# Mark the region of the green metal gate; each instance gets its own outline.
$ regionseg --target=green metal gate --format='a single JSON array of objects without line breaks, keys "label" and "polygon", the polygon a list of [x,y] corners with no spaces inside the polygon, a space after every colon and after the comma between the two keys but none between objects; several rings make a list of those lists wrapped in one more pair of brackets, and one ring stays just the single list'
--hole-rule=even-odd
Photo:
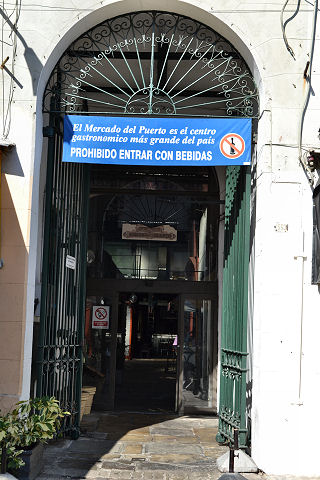
[{"label": "green metal gate", "polygon": [[245,448],[247,440],[246,402],[247,329],[248,297],[248,278],[250,227],[250,171],[248,167],[231,166],[226,169],[225,235],[223,281],[223,299],[221,337],[221,367],[220,390],[219,426],[218,441],[233,441],[234,428],[239,429],[239,447]]},{"label": "green metal gate", "polygon": [[49,126],[44,129],[44,136],[48,138],[47,172],[46,185],[44,241],[42,268],[42,282],[40,334],[38,349],[38,373],[37,396],[55,396],[60,402],[62,408],[71,412],[62,429],[76,438],[78,434],[81,388],[82,360],[83,318],[85,297],[86,237],[89,174],[88,167],[80,164],[62,164],[61,158],[63,139],[63,117],[51,114]]}]

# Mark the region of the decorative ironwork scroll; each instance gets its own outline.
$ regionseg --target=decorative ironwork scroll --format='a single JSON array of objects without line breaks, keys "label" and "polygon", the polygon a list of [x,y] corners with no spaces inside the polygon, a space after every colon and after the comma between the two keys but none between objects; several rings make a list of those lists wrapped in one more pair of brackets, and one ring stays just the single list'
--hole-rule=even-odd
[{"label": "decorative ironwork scroll", "polygon": [[248,67],[241,56],[229,42],[215,31],[199,22],[173,13],[149,11],[144,11],[119,16],[105,21],[88,31],[72,43],[60,59],[51,76],[46,88],[43,107],[45,112],[50,111],[50,99],[54,96],[55,112],[70,113],[110,114],[208,116],[220,117],[237,116],[256,117],[258,112],[258,99],[257,90]]}]

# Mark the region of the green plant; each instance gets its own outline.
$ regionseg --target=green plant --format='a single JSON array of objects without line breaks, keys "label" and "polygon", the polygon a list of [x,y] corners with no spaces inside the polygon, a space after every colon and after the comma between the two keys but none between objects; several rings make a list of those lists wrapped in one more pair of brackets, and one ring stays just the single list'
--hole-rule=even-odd
[{"label": "green plant", "polygon": [[69,415],[69,413],[62,410],[59,405],[59,401],[53,397],[43,397],[41,398],[36,398],[25,401],[18,402],[12,412],[0,417],[0,435],[1,459],[1,470],[3,474],[6,470],[6,466],[10,469],[22,466],[24,462],[19,458],[24,449],[32,448],[36,444],[40,442],[45,442],[51,439],[57,434],[64,416]]}]

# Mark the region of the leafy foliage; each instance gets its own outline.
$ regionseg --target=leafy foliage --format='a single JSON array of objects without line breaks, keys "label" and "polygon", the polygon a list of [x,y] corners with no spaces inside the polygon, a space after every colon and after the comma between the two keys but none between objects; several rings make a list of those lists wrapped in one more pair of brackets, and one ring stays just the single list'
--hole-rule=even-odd
[{"label": "leafy foliage", "polygon": [[36,398],[25,401],[18,402],[13,410],[4,416],[0,416],[0,447],[2,452],[6,450],[7,460],[7,466],[9,469],[18,468],[24,464],[20,457],[24,449],[31,447],[39,442],[45,442],[53,438],[59,430],[62,419],[70,412],[65,412],[60,408],[58,400],[53,397],[44,397],[40,398]]}]

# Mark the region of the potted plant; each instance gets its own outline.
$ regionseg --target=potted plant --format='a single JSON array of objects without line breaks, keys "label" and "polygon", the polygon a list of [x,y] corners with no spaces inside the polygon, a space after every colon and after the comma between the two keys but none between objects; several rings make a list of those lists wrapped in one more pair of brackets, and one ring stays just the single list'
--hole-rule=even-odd
[{"label": "potted plant", "polygon": [[59,430],[62,418],[70,413],[64,411],[60,408],[58,400],[53,397],[41,397],[19,402],[16,405],[13,411],[4,416],[0,416],[0,436],[1,458],[1,473],[6,473],[7,469],[14,473],[17,478],[27,480],[32,480],[37,476],[42,467],[43,443],[53,438]]}]

